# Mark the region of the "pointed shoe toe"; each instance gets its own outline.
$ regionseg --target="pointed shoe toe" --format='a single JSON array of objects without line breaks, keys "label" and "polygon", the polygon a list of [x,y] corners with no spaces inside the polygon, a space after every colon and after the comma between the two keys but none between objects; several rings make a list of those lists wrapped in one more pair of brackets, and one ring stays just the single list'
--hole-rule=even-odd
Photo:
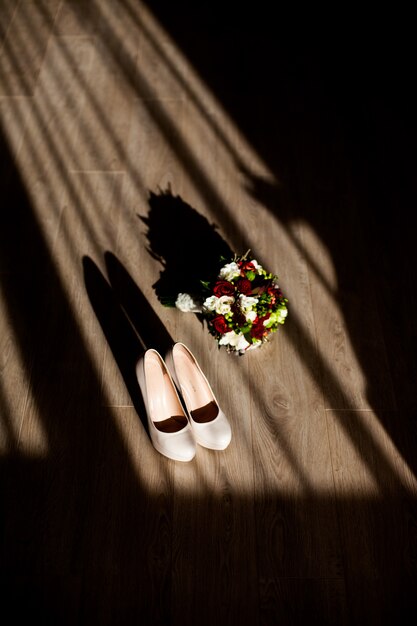
[{"label": "pointed shoe toe", "polygon": [[230,424],[223,412],[220,410],[217,417],[213,421],[206,424],[204,423],[201,424],[193,420],[192,425],[196,440],[202,446],[215,450],[223,450],[227,448],[231,441],[232,434]]},{"label": "pointed shoe toe", "polygon": [[184,411],[172,378],[161,355],[155,349],[148,349],[138,361],[136,367],[136,373],[139,386],[141,390],[146,410],[150,438],[155,449],[161,454],[173,460],[187,462],[192,460],[196,453],[196,446],[193,432],[188,418]]},{"label": "pointed shoe toe", "polygon": [[196,442],[201,446],[215,450],[224,450],[231,443],[232,433],[229,421],[220,407],[211,387],[195,357],[183,343],[177,341],[167,353],[165,359],[174,381],[181,393],[186,407]]}]

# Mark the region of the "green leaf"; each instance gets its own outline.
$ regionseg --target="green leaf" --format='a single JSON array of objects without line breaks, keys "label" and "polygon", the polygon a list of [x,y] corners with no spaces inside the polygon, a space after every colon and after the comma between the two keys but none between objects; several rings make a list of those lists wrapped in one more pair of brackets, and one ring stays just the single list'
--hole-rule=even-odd
[{"label": "green leaf", "polygon": [[256,275],[255,271],[249,270],[245,272],[248,280],[253,281]]},{"label": "green leaf", "polygon": [[171,308],[175,307],[176,297],[168,296],[161,296],[159,299],[162,305],[166,307],[171,307]]}]

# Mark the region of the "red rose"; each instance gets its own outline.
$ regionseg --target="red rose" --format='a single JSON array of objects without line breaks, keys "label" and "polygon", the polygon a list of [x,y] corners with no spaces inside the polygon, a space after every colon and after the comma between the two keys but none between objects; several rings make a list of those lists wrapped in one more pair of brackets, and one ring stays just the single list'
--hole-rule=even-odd
[{"label": "red rose", "polygon": [[252,262],[250,261],[242,261],[239,263],[240,267],[241,273],[243,276],[246,271],[251,271],[256,273],[256,268]]},{"label": "red rose", "polygon": [[236,286],[239,291],[245,295],[248,295],[252,293],[252,286],[251,281],[245,278],[241,278],[237,281]]},{"label": "red rose", "polygon": [[212,323],[216,331],[221,334],[224,334],[230,330],[228,326],[225,318],[223,315],[219,315],[214,318],[211,323]]},{"label": "red rose", "polygon": [[264,321],[265,321],[271,316],[268,314],[260,318],[256,318],[253,324],[250,332],[251,336],[257,339],[261,339],[266,335],[267,335],[269,331],[268,330],[264,325]]},{"label": "red rose", "polygon": [[267,287],[267,293],[275,298],[275,299],[282,296],[282,293],[280,289],[271,285]]},{"label": "red rose", "polygon": [[239,327],[243,326],[246,322],[246,318],[243,312],[240,308],[236,302],[231,308],[233,315],[233,322],[239,326]]},{"label": "red rose", "polygon": [[257,339],[262,339],[262,337],[266,334],[266,330],[262,322],[258,322],[253,324],[250,332],[251,336]]},{"label": "red rose", "polygon": [[233,295],[235,291],[235,287],[231,282],[222,280],[218,280],[220,281],[217,281],[215,285],[214,284],[213,292],[216,297],[227,296],[231,296]]}]

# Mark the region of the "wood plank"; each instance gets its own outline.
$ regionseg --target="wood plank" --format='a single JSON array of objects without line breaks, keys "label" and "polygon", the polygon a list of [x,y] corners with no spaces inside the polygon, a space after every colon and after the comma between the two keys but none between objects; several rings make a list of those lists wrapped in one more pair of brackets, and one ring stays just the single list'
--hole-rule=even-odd
[{"label": "wood plank", "polygon": [[3,45],[4,40],[13,17],[15,11],[18,4],[18,0],[6,0],[1,3],[0,10],[0,46]]},{"label": "wood plank", "polygon": [[350,624],[349,609],[346,599],[345,581],[341,578],[330,579],[312,578],[285,578],[275,577],[271,579],[262,579],[260,584],[261,594],[261,600],[260,611],[261,615],[260,624],[273,624],[278,622],[288,626],[296,624],[314,623],[318,621],[322,624]]},{"label": "wood plank", "polygon": [[[416,616],[415,589],[416,571],[414,561],[409,552],[409,547],[415,540],[415,522],[416,480],[381,424],[377,415],[369,411],[355,412],[329,412],[329,432],[336,489],[338,494],[337,504],[345,569],[348,598],[353,620],[364,619],[371,623],[385,622],[395,619],[396,612],[407,623]],[[369,439],[362,436],[361,422],[366,423]],[[391,418],[398,423],[400,415],[393,413]],[[350,437],[346,432],[346,428],[352,433]]]},{"label": "wood plank", "polygon": [[[358,260],[352,261],[347,249],[344,254],[348,257],[345,271],[351,273],[345,278],[335,260],[331,258],[324,239],[320,241],[307,225],[297,234],[322,275],[327,277],[332,271],[334,275],[331,283],[325,282],[311,270],[311,292],[313,311],[318,311],[315,315],[317,333],[322,364],[323,385],[326,390],[326,407],[331,408],[395,408],[392,385],[377,306],[371,278],[366,266],[351,270],[348,263],[358,265]],[[346,225],[342,232],[333,231],[333,238],[340,242],[339,251],[350,244],[342,242],[355,227]],[[362,244],[359,234],[354,245],[359,259],[366,258],[365,250],[359,251]],[[354,202],[351,197],[339,210],[345,213],[349,212],[348,202]],[[330,211],[326,204],[321,208],[317,210]],[[377,394],[373,391],[374,387],[379,390]]]},{"label": "wood plank", "polygon": [[21,2],[14,14],[6,35],[0,55],[0,68],[2,79],[0,89],[0,95],[15,96],[33,95],[40,69],[42,65],[49,39],[51,35],[55,18],[60,2],[59,0],[46,0],[41,3],[35,1],[31,2]]},{"label": "wood plank", "polygon": [[[32,364],[33,354],[29,355],[27,359],[23,358],[16,340],[14,327],[19,324],[18,314],[13,304],[13,285],[18,275],[10,275],[3,273],[0,278],[1,284],[0,322],[0,417],[0,447],[3,455],[13,454],[19,446],[21,425],[28,397],[30,370]],[[42,430],[38,434],[38,445],[35,444],[36,436],[30,444],[31,452],[36,455],[36,449],[42,449]],[[27,283],[21,275],[17,279],[27,287]]]},{"label": "wood plank", "polygon": [[[33,611],[64,623],[94,621],[110,624],[117,618],[164,624],[170,603],[172,500],[165,460],[155,452],[142,429],[138,430],[138,416],[134,409],[113,409],[111,413],[99,405],[83,414],[79,407],[80,394],[73,406],[67,404],[68,411],[55,403],[54,409],[59,411],[61,424],[43,461],[8,466],[6,534],[7,547],[3,552],[3,570],[7,572],[7,586],[10,604],[20,600],[20,604],[14,607],[16,616],[23,617]],[[66,418],[72,421],[72,437],[64,434]],[[76,414],[84,423],[80,432]],[[135,444],[127,448],[123,439]],[[145,469],[145,483],[140,479]],[[44,404],[43,419],[47,415]],[[33,588],[39,590],[35,597]]]},{"label": "wood plank", "polygon": [[75,37],[90,36],[94,34],[97,28],[97,21],[95,11],[95,7],[93,2],[85,2],[82,0],[65,0],[61,4],[57,13],[54,28],[54,34],[57,36],[68,36]]}]

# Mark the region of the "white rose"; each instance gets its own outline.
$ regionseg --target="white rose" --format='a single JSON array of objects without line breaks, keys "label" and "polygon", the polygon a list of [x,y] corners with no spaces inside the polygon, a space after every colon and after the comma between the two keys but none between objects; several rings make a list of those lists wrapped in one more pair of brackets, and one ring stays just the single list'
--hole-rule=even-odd
[{"label": "white rose", "polygon": [[258,298],[244,295],[245,294],[241,294],[239,297],[240,302],[240,306],[244,312],[249,310],[258,303]]},{"label": "white rose", "polygon": [[175,305],[177,308],[183,312],[189,312],[198,313],[202,311],[201,306],[195,302],[189,294],[185,293],[179,293],[176,300]]},{"label": "white rose", "polygon": [[251,310],[244,312],[246,320],[249,321],[253,322],[256,319],[257,315],[256,311]]},{"label": "white rose", "polygon": [[255,260],[251,260],[252,263],[256,269],[258,274],[259,274],[263,271],[263,267]]},{"label": "white rose", "polygon": [[240,269],[236,262],[232,262],[228,264],[227,264],[221,268],[219,275],[220,278],[224,280],[230,281],[239,276],[240,274]]},{"label": "white rose", "polygon": [[250,344],[246,340],[243,335],[235,333],[234,331],[230,331],[222,336],[222,337],[219,341],[219,345],[228,345],[232,347],[237,351],[245,350]]},{"label": "white rose", "polygon": [[223,314],[223,315],[230,312],[231,310],[231,304],[233,304],[234,300],[234,298],[230,296],[222,296],[218,298],[217,299],[216,305],[215,307],[215,311],[219,314]]},{"label": "white rose", "polygon": [[214,311],[216,307],[216,305],[218,298],[214,295],[207,298],[206,299],[203,304],[203,309],[204,309],[208,311]]},{"label": "white rose", "polygon": [[219,314],[225,314],[231,312],[231,305],[234,301],[234,298],[230,296],[224,296],[218,297],[214,296],[210,296],[204,301],[203,305],[203,309],[209,311],[214,311]]}]

